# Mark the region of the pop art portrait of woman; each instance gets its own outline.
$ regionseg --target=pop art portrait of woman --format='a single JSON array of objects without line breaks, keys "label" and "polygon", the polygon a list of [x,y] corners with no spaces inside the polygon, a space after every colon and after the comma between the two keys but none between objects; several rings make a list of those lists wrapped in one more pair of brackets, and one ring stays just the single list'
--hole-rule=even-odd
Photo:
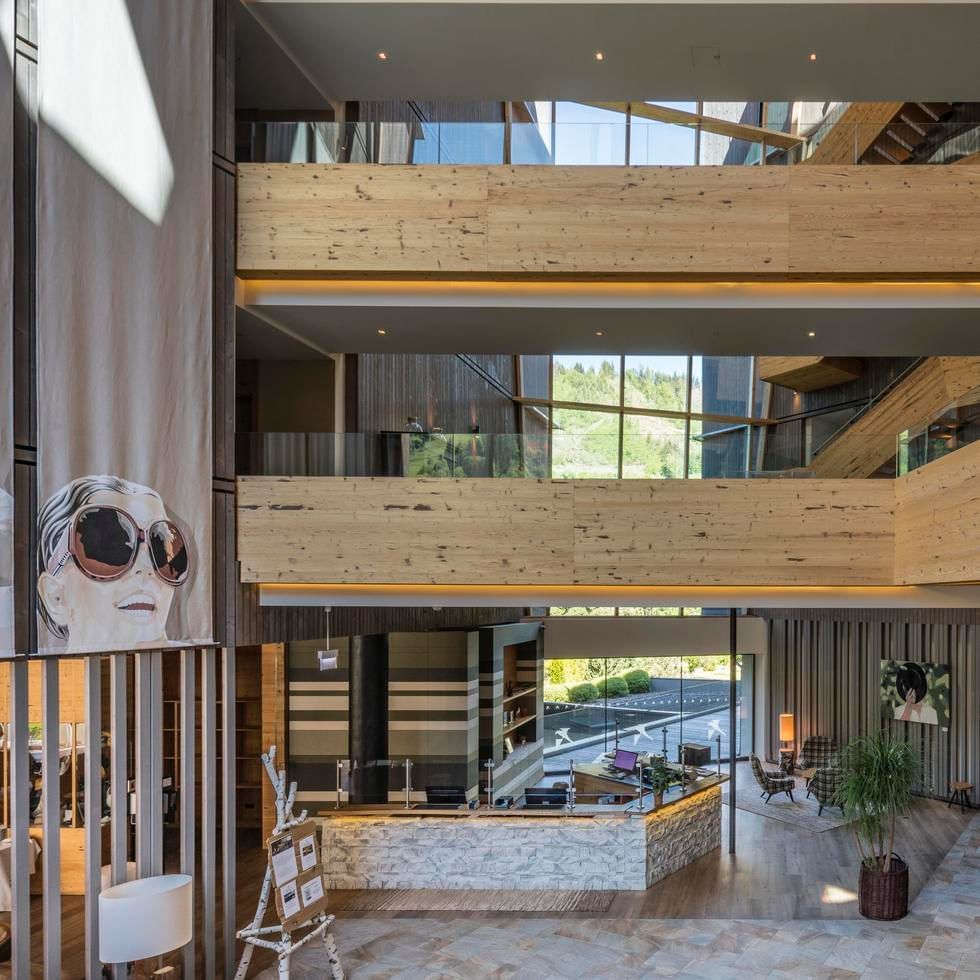
[{"label": "pop art portrait of woman", "polygon": [[55,641],[61,640],[70,651],[93,651],[168,646],[167,623],[176,595],[186,582],[192,566],[186,537],[170,516],[161,496],[153,489],[112,475],[78,477],[49,498],[38,514],[38,594],[40,618]]}]

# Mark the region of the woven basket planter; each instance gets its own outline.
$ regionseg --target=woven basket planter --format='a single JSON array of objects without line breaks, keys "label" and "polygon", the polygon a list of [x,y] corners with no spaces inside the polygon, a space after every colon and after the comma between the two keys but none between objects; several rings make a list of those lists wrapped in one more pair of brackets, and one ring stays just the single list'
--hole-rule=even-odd
[{"label": "woven basket planter", "polygon": [[908,865],[900,858],[893,854],[890,869],[887,873],[868,869],[862,865],[860,872],[859,895],[859,912],[865,918],[882,921],[891,921],[903,918],[908,913],[909,871]]}]

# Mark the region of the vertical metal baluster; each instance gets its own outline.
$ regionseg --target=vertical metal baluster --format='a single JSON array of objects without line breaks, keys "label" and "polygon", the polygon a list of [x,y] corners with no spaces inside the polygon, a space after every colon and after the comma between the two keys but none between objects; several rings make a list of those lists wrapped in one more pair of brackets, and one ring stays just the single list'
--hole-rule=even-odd
[{"label": "vertical metal baluster", "polygon": [[[127,677],[128,655],[119,653],[110,657],[110,811],[111,815],[110,838],[110,860],[113,886],[127,881],[129,821],[128,804],[128,732],[127,723],[128,701],[128,682]],[[125,966],[113,965],[113,976],[119,980],[125,976]]]},{"label": "vertical metal baluster", "polygon": [[60,835],[61,823],[60,770],[59,657],[48,657],[42,666],[42,812],[44,847],[44,859],[42,863],[43,897],[44,980],[61,980],[61,882]]},{"label": "vertical metal baluster", "polygon": [[215,912],[216,890],[216,830],[217,810],[216,787],[216,693],[216,653],[214,648],[204,648],[202,652],[201,710],[202,775],[201,782],[201,831],[204,975],[207,980],[215,978],[215,935],[216,919]]},{"label": "vertical metal baluster", "polygon": [[146,650],[135,653],[135,750],[136,850],[137,878],[153,875],[152,786],[153,777],[152,720],[152,654]]},{"label": "vertical metal baluster", "polygon": [[[196,687],[196,652],[193,648],[180,651],[180,765],[179,788],[180,812],[180,872],[195,878],[195,738],[196,726],[195,709]],[[195,976],[195,943],[193,939],[183,949],[183,974],[188,978]]]},{"label": "vertical metal baluster", "polygon": [[149,749],[150,763],[149,801],[150,857],[150,866],[155,876],[164,873],[163,859],[163,700],[162,651],[154,651],[149,655],[150,687],[148,698],[150,713],[150,726],[151,736]]},{"label": "vertical metal baluster", "polygon": [[237,763],[236,736],[236,658],[234,647],[223,647],[221,651],[222,663],[222,811],[222,855],[224,976],[229,980],[233,977],[236,963],[236,801]]},{"label": "vertical metal baluster", "polygon": [[30,817],[29,786],[28,669],[26,659],[10,663],[11,698],[8,733],[10,760],[10,785],[8,789],[11,803],[11,967],[14,978],[28,977],[30,966],[30,908],[29,879],[31,860],[28,826]]},{"label": "vertical metal baluster", "polygon": [[101,713],[101,654],[87,656],[85,663],[85,747],[84,774],[85,796],[84,802],[85,835],[85,960],[87,977],[98,978],[101,974],[98,929],[98,898],[101,890],[102,842]]}]

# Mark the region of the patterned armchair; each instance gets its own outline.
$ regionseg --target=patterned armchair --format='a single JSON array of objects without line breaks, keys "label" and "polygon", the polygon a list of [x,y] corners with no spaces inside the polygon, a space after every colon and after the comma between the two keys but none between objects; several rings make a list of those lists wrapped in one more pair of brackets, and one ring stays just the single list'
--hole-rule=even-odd
[{"label": "patterned armchair", "polygon": [[811,736],[804,740],[799,763],[800,769],[834,767],[838,765],[838,747],[835,739],[827,736]]},{"label": "patterned armchair", "polygon": [[785,792],[789,797],[794,803],[793,790],[796,786],[794,777],[771,772],[764,769],[761,762],[755,754],[750,754],[750,762],[754,776],[762,790],[761,796],[765,796],[767,804],[773,795]]},{"label": "patterned armchair", "polygon": [[822,814],[822,810],[828,806],[840,807],[841,806],[834,800],[842,779],[842,770],[834,767],[818,768],[808,786],[807,795],[813,794],[819,803],[818,816]]}]

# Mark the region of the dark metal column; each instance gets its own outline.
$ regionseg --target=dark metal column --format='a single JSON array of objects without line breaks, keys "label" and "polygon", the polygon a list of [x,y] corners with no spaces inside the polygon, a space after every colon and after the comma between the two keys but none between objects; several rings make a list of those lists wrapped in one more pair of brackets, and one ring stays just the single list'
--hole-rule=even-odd
[{"label": "dark metal column", "polygon": [[349,694],[349,723],[350,755],[352,766],[350,802],[359,804],[388,802],[388,768],[378,766],[377,762],[388,758],[388,639],[386,633],[352,637],[350,643]]},{"label": "dark metal column", "polygon": [[729,713],[730,729],[730,775],[729,798],[729,853],[736,853],[736,783],[737,731],[738,720],[736,663],[737,653],[737,611],[733,608],[729,610],[730,630],[730,709]]}]

